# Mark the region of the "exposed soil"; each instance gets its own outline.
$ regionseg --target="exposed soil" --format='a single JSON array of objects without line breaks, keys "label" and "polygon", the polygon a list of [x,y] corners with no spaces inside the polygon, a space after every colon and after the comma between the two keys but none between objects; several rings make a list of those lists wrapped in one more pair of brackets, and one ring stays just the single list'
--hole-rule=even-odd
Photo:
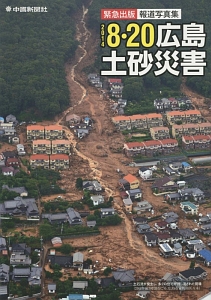
[{"label": "exposed soil", "polygon": [[[77,24],[78,32],[76,36],[81,45],[78,49],[74,58],[65,66],[67,83],[71,92],[70,107],[62,114],[56,118],[55,122],[62,125],[67,137],[71,142],[73,146],[73,152],[71,158],[70,170],[61,172],[61,187],[67,189],[67,194],[63,196],[72,200],[78,200],[82,194],[75,187],[76,178],[81,177],[84,179],[89,178],[97,178],[105,188],[108,195],[114,195],[114,207],[121,212],[121,215],[124,220],[119,226],[101,228],[101,235],[64,240],[75,247],[88,247],[94,251],[92,253],[86,252],[86,257],[98,262],[95,267],[100,270],[104,267],[109,266],[116,268],[121,267],[135,269],[137,278],[142,279],[147,276],[149,281],[158,280],[165,275],[166,272],[177,273],[190,267],[190,261],[184,261],[176,257],[168,259],[164,259],[160,257],[158,248],[150,248],[146,246],[141,235],[136,232],[131,220],[123,211],[123,203],[119,196],[119,191],[117,187],[120,176],[115,170],[119,169],[125,174],[136,174],[137,169],[124,165],[129,162],[129,159],[123,156],[122,150],[124,141],[124,136],[120,133],[116,131],[111,121],[112,113],[110,109],[111,100],[104,99],[98,90],[88,84],[87,76],[82,70],[87,66],[93,64],[95,57],[95,51],[99,41],[99,37],[88,31],[84,25],[83,18],[79,17],[80,22]],[[88,115],[93,119],[94,123],[93,129],[88,137],[79,141],[65,124],[65,117],[69,112],[83,116]],[[164,207],[168,208],[176,212],[183,217],[179,208],[170,206],[162,203],[163,198],[152,195],[150,183],[140,182],[140,186],[143,192],[144,198],[152,203],[155,211],[155,215],[160,215],[163,211]],[[205,294],[207,290],[199,292],[186,292],[181,295],[175,292],[152,292],[150,298],[156,300],[189,299],[194,300]],[[182,86],[182,92],[190,96],[195,106],[201,109],[204,104],[204,98],[189,90],[184,83]],[[178,225],[184,228],[194,228],[195,225],[192,220],[182,218]],[[135,291],[121,295],[122,299],[129,300],[135,297]],[[42,201],[49,201],[54,199],[58,196],[53,195],[42,198]],[[201,110],[204,116],[209,117],[209,112],[206,108]],[[209,288],[209,282],[207,279],[204,283],[204,287]],[[24,136],[22,136],[20,141],[24,141]],[[82,13],[86,17],[86,10]],[[211,279],[209,272],[209,280]],[[45,299],[49,299],[46,295]]]},{"label": "exposed soil", "polygon": [[181,87],[181,92],[189,97],[196,109],[199,109],[203,117],[204,116],[210,123],[211,119],[210,109],[211,105],[211,99],[207,98],[204,97],[193,91],[185,85],[186,80],[184,77],[183,80]]},{"label": "exposed soil", "polygon": [[[86,256],[94,261],[99,261],[96,265],[98,270],[108,266],[115,268],[119,267],[136,269],[136,277],[142,279],[146,276],[151,280],[158,280],[168,272],[178,273],[180,271],[189,268],[190,261],[184,261],[179,258],[171,258],[166,260],[159,256],[157,247],[148,249],[145,244],[141,236],[137,233],[131,221],[125,214],[123,210],[123,204],[118,191],[117,186],[120,175],[115,171],[119,169],[125,174],[129,173],[136,174],[137,169],[126,166],[121,161],[130,162],[123,155],[121,150],[124,142],[124,137],[118,132],[116,132],[111,122],[112,113],[110,109],[110,101],[103,99],[98,90],[90,86],[87,81],[87,75],[83,72],[83,68],[93,63],[95,50],[98,40],[94,35],[86,31],[86,34],[77,35],[83,46],[85,43],[85,49],[79,48],[76,54],[75,59],[66,65],[67,82],[71,92],[71,102],[72,106],[57,120],[57,124],[64,124],[63,120],[65,115],[70,112],[81,116],[88,115],[94,120],[94,127],[89,136],[82,140],[78,141],[66,126],[63,127],[69,140],[71,141],[74,147],[74,154],[72,157],[71,170],[62,172],[62,187],[65,187],[70,194],[79,192],[75,190],[75,180],[77,177],[98,179],[106,189],[109,194],[114,196],[114,207],[121,212],[124,221],[120,226],[101,228],[101,235],[65,240],[75,247],[88,247],[93,250],[92,254],[87,251]],[[150,183],[139,182],[145,199],[150,201],[154,207],[155,211],[155,215],[160,215],[164,206],[167,207],[170,205],[162,203],[163,198],[152,195]],[[175,292],[152,292],[150,298],[155,299],[196,299],[204,292],[187,292],[180,295]],[[180,221],[182,228],[188,227],[193,228],[194,224],[192,220],[184,219]],[[135,292],[122,294],[122,299],[130,299],[135,296]],[[84,32],[83,22],[78,25],[79,32]],[[180,209],[173,207],[173,210],[181,215]],[[83,43],[84,36],[90,37]]]}]

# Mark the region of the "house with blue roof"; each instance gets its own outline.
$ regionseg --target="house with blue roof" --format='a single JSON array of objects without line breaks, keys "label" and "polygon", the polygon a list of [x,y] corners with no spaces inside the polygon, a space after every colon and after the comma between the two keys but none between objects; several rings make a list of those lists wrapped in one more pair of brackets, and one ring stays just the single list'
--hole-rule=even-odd
[{"label": "house with blue roof", "polygon": [[69,294],[68,298],[69,296],[69,299],[67,300],[83,300],[83,294]]},{"label": "house with blue roof", "polygon": [[204,264],[205,262],[206,266],[211,266],[211,251],[210,251],[206,249],[203,249],[199,251],[198,254],[198,255],[204,259]]},{"label": "house with blue roof", "polygon": [[182,210],[183,211],[187,214],[193,214],[191,215],[198,214],[198,205],[196,205],[189,201],[184,201],[186,202],[182,202],[181,201],[180,206]]},{"label": "house with blue roof", "polygon": [[186,162],[182,162],[181,166],[182,168],[185,172],[189,172],[193,167],[188,163]]}]

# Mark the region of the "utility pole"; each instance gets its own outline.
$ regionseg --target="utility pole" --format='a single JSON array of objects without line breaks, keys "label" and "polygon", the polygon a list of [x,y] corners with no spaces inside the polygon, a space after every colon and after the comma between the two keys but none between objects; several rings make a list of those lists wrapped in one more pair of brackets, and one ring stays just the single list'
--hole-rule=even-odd
[{"label": "utility pole", "polygon": [[61,236],[63,232],[63,224],[62,222],[61,231]]},{"label": "utility pole", "polygon": [[42,248],[43,243],[43,239],[41,235],[40,239],[41,247],[41,252],[42,250],[43,246]]}]

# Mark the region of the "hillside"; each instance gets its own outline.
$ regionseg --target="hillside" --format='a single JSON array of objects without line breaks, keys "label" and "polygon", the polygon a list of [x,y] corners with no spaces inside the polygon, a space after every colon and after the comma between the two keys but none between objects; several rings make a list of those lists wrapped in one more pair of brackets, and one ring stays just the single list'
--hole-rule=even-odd
[{"label": "hillside", "polygon": [[[10,1],[2,0],[0,6],[0,15],[1,23],[0,38],[1,42],[0,51],[1,62],[0,71],[0,99],[1,115],[4,116],[10,113],[15,114],[21,120],[34,119],[37,113],[37,119],[45,117],[50,118],[61,112],[69,105],[70,99],[70,95],[65,78],[65,70],[64,65],[66,61],[72,57],[77,47],[77,42],[74,38],[75,32],[75,23],[73,17],[82,4],[80,0],[52,0],[47,2],[43,0],[36,1],[36,7],[47,7],[47,12],[28,12],[12,11],[17,7],[33,7],[34,3],[29,0],[24,1],[20,0],[14,0]],[[13,8],[11,12],[6,12],[5,8],[9,5]]]},{"label": "hillside", "polygon": [[[211,4],[209,0],[198,1],[196,0],[189,0],[185,1],[179,0],[152,0],[148,1],[140,0],[122,1],[118,0],[114,2],[110,0],[106,1],[100,0],[96,2],[93,0],[89,13],[89,26],[95,30],[96,34],[99,38],[100,24],[103,23],[100,19],[100,8],[149,8],[153,9],[160,8],[167,8],[172,9],[177,8],[181,8],[182,12],[182,20],[172,20],[171,24],[182,24],[194,22],[201,24],[205,24],[205,31],[207,34],[205,47],[198,50],[207,50],[207,66],[205,69],[205,76],[188,76],[186,83],[188,87],[206,97],[211,97],[211,87],[209,83],[211,79],[211,71],[210,67],[211,59],[211,40],[209,34],[211,27],[211,22],[210,18],[211,12]],[[179,90],[181,82],[181,73],[179,78],[168,73],[162,74],[161,76],[155,77],[152,71],[150,73],[142,77],[137,77],[129,78],[123,76],[124,90],[123,96],[133,103],[136,103],[135,108],[131,106],[129,113],[147,112],[153,110],[152,103],[153,99],[160,97],[160,91],[162,91],[162,97],[179,96]],[[100,39],[99,40],[99,44],[96,62],[95,63],[95,70],[104,69],[106,64],[101,61],[101,56],[108,56],[111,50],[107,48],[100,48]],[[121,54],[126,55],[126,50],[125,45],[121,45],[118,49],[118,55],[121,56]],[[149,21],[155,24],[164,24],[168,21],[162,20],[154,21],[153,19]],[[128,21],[117,21],[124,28]],[[141,21],[141,20],[136,22],[141,24],[147,20]],[[177,33],[178,36],[181,40],[181,33]],[[105,25],[112,21],[105,21]],[[158,49],[149,49],[153,52]],[[185,50],[189,50],[188,46]],[[139,51],[143,49],[135,49]],[[140,111],[140,105],[142,108]]]}]

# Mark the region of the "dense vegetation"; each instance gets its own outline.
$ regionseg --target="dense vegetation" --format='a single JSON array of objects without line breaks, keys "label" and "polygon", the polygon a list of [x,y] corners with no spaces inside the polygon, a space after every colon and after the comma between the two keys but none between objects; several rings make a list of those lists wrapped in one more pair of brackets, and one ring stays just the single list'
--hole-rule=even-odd
[{"label": "dense vegetation", "polygon": [[[68,88],[65,77],[64,63],[72,57],[77,47],[77,43],[74,38],[75,30],[75,23],[73,17],[82,4],[82,0],[52,0],[47,2],[43,0],[32,2],[28,0],[11,0],[10,2],[2,0],[0,6],[1,29],[0,34],[1,45],[0,50],[1,63],[0,70],[0,97],[1,115],[5,116],[10,113],[15,114],[21,120],[25,119],[28,114],[39,119],[43,117],[51,117],[61,112],[68,106],[70,97]],[[47,6],[47,12],[34,13],[8,12],[4,9],[9,5],[12,7],[26,7],[35,5],[38,7],[43,7]]]},{"label": "dense vegetation", "polygon": [[[149,8],[153,9],[160,8],[168,8],[172,9],[177,8],[182,8],[182,20],[170,20],[172,24],[181,24],[194,22],[202,24],[203,22],[205,25],[205,32],[207,33],[206,44],[204,48],[199,48],[199,50],[207,50],[207,66],[205,69],[205,76],[191,76],[187,77],[187,85],[192,89],[200,93],[206,97],[211,97],[211,87],[209,83],[211,79],[211,70],[210,66],[211,60],[211,40],[209,33],[211,26],[211,22],[210,18],[211,12],[211,4],[209,0],[198,1],[196,0],[189,0],[185,1],[179,0],[152,0],[148,1],[140,0],[123,1],[117,0],[118,1],[107,0],[106,2],[102,0],[93,1],[89,11],[89,26],[97,31],[95,32],[99,38],[99,44],[97,58],[92,70],[98,71],[101,69],[106,69],[106,63],[102,63],[101,58],[103,56],[108,56],[111,50],[107,48],[100,48],[100,24],[103,23],[108,24],[112,21],[104,21],[100,20],[100,8]],[[153,99],[161,97],[179,96],[180,94],[179,90],[181,82],[181,75],[176,77],[168,73],[155,77],[152,71],[143,77],[122,77],[124,85],[123,98],[129,99],[129,105],[126,110],[128,114],[141,112],[145,113],[153,111]],[[125,45],[121,45],[118,49],[118,56],[126,56],[126,50]],[[153,20],[148,20],[156,25],[157,24],[164,24],[168,21],[162,20],[155,21]],[[117,21],[124,28],[128,21]],[[182,31],[178,31],[177,34],[180,41]],[[150,51],[154,52],[158,48],[153,47]],[[146,22],[146,20],[142,21],[141,20],[137,22],[141,24]],[[139,51],[144,50],[139,48]]]},{"label": "dense vegetation", "polygon": [[12,200],[14,197],[19,196],[17,193],[8,191],[7,189],[2,189],[2,185],[7,185],[10,187],[19,187],[24,186],[28,192],[28,196],[31,197],[38,198],[38,196],[41,196],[55,194],[66,193],[57,185],[57,181],[60,180],[60,175],[57,171],[49,170],[38,169],[31,172],[31,174],[27,174],[22,171],[17,173],[15,177],[0,175],[0,183],[1,181],[0,190],[0,202],[8,200]]}]

